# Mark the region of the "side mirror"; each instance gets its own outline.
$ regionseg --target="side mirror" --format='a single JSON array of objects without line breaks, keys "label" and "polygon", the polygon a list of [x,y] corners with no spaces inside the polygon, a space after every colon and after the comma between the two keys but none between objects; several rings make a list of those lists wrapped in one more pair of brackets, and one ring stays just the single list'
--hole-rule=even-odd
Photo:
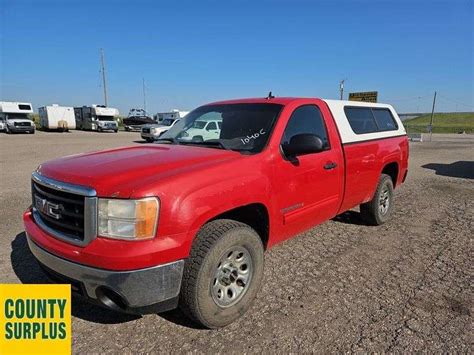
[{"label": "side mirror", "polygon": [[290,158],[294,158],[299,155],[309,154],[314,153],[320,152],[324,150],[324,144],[322,140],[319,136],[312,134],[299,134],[292,137],[291,138],[289,143],[282,145],[282,150],[286,157]]}]

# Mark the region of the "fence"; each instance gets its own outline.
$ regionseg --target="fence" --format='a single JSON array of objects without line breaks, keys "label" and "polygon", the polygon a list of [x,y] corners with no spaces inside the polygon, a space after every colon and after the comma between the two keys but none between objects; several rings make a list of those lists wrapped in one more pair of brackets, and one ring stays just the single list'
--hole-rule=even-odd
[{"label": "fence", "polygon": [[[438,125],[434,124],[432,133],[474,133],[474,128],[467,126],[450,126]],[[404,124],[406,130],[408,134],[415,133],[429,133],[429,126],[425,125],[414,125]]]}]

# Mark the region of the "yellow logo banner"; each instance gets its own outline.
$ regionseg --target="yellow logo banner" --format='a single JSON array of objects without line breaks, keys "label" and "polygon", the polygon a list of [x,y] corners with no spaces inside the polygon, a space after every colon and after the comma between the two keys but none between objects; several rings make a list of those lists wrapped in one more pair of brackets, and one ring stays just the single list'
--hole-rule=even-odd
[{"label": "yellow logo banner", "polygon": [[44,285],[0,284],[0,354],[17,354],[21,353],[38,354],[71,354],[71,292],[70,285]]}]

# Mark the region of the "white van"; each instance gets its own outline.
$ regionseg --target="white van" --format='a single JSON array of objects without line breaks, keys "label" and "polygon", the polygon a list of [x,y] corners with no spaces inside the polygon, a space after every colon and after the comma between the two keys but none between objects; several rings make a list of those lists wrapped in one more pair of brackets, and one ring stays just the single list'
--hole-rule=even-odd
[{"label": "white van", "polygon": [[54,130],[67,131],[70,129],[76,129],[76,122],[73,107],[66,107],[53,104],[54,105],[41,107],[38,109],[39,113],[40,123],[41,128],[49,130]]},{"label": "white van", "polygon": [[17,102],[6,102],[0,101],[0,130],[3,126],[3,130],[7,133],[20,133],[22,132],[35,134],[35,125],[33,121],[29,118],[29,114],[33,114],[33,111],[31,103]]}]

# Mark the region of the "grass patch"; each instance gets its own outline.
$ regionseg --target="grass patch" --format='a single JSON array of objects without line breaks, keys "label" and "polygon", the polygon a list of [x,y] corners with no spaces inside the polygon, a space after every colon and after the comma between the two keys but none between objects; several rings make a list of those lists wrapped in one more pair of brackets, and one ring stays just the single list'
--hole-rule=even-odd
[{"label": "grass patch", "polygon": [[[433,123],[433,133],[458,133],[463,132],[470,133],[474,133],[474,112],[472,113],[440,113],[434,114]],[[408,133],[427,133],[431,118],[430,114],[403,121],[403,123]]]}]

